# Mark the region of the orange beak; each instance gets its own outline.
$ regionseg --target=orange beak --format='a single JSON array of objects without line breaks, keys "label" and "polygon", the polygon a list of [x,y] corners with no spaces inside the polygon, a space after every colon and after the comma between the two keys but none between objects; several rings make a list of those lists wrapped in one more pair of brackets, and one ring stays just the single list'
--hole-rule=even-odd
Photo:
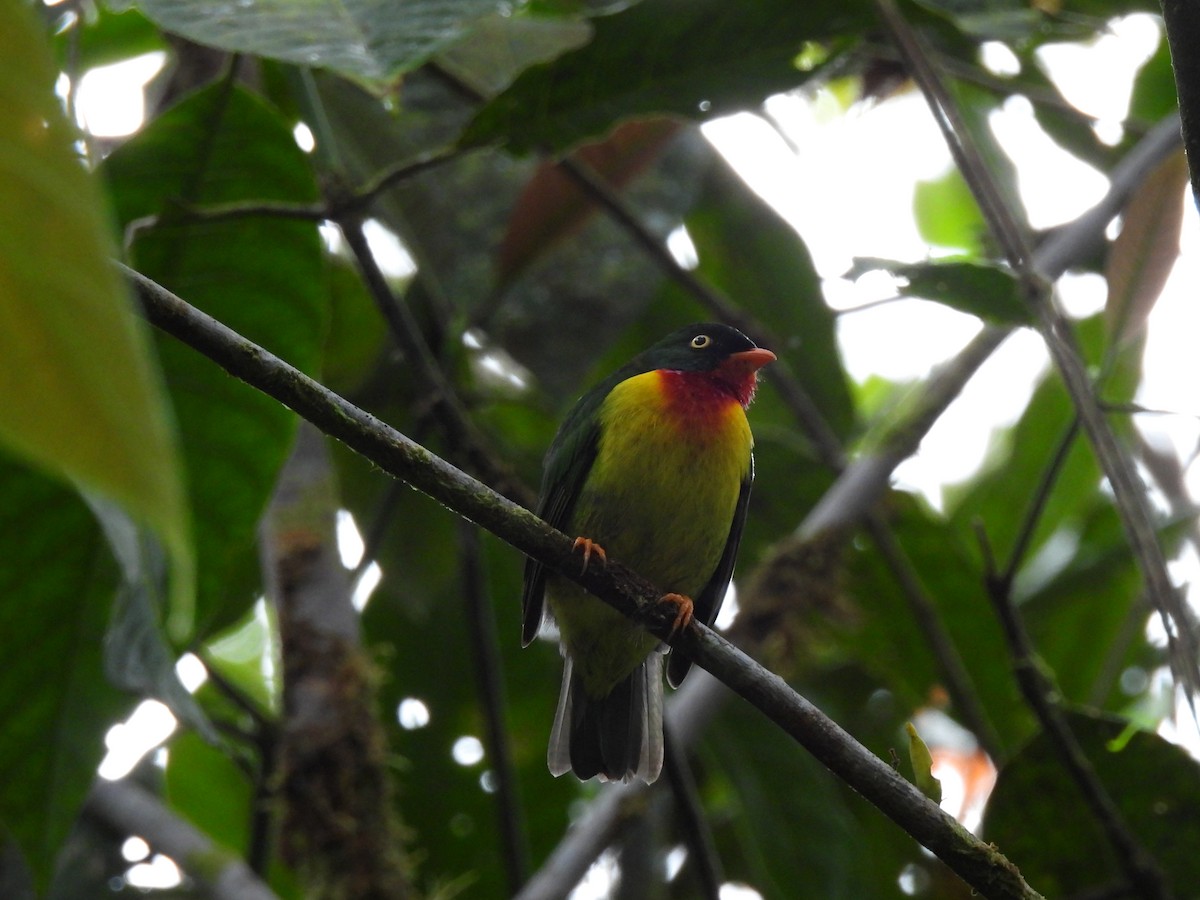
[{"label": "orange beak", "polygon": [[749,349],[731,354],[723,361],[719,367],[722,372],[735,377],[750,375],[769,363],[775,361],[778,357],[771,351],[764,348]]}]

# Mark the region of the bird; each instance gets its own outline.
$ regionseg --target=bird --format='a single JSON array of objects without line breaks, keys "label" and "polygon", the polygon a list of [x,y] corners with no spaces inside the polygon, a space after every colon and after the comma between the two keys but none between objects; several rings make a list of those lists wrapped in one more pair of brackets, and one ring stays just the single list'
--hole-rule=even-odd
[{"label": "bird", "polygon": [[[576,538],[583,568],[616,559],[667,591],[661,601],[676,606],[674,634],[694,619],[712,625],[731,580],[753,483],[753,439],[745,412],[754,397],[759,370],[777,357],[730,325],[700,322],[672,332],[594,386],[569,410],[546,454],[537,513],[548,523]],[[547,757],[550,772],[556,777],[571,771],[582,780],[655,782],[664,760],[662,662],[669,648],[644,629],[580,587],[530,558],[524,570],[522,644],[528,647],[549,617],[556,623],[565,667]],[[667,662],[667,681],[678,688],[692,662],[677,652]]]}]

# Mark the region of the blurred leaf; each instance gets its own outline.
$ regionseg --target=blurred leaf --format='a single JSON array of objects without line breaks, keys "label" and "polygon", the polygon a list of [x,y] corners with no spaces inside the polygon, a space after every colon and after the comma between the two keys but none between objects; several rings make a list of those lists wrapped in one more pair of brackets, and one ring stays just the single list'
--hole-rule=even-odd
[{"label": "blurred leaf", "polygon": [[1164,39],[1160,39],[1159,46],[1137,75],[1132,88],[1129,111],[1130,117],[1136,121],[1153,123],[1178,110],[1175,75],[1173,70],[1168,42]]},{"label": "blurred leaf", "polygon": [[1186,158],[1181,148],[1165,159],[1146,176],[1124,208],[1122,230],[1110,246],[1105,269],[1108,291],[1105,318],[1113,347],[1119,346],[1142,330],[1180,253],[1180,237],[1183,221],[1184,195],[1190,178]]},{"label": "blurred leaf", "polygon": [[104,637],[105,673],[114,685],[135,695],[154,697],[166,704],[177,718],[196,729],[210,742],[219,740],[214,727],[181,682],[175,670],[176,657],[162,633],[160,622],[165,578],[163,552],[153,535],[140,528],[114,504],[92,497],[90,505],[111,546],[122,573],[121,583],[116,595],[112,620]]},{"label": "blurred leaf", "polygon": [[899,287],[900,296],[931,300],[961,311],[975,315],[990,323],[1019,325],[1032,324],[1032,310],[1022,297],[1019,283],[1009,269],[992,262],[945,259],[913,264],[877,258],[856,258],[847,278],[858,278],[866,272],[883,269],[904,281]]},{"label": "blurred leaf", "polygon": [[684,221],[699,258],[698,274],[720,289],[750,316],[763,324],[783,345],[771,348],[786,362],[835,432],[844,438],[855,424],[855,413],[837,342],[834,315],[824,301],[820,280],[805,242],[787,222],[759,196],[718,156],[704,181],[702,193]]},{"label": "blurred leaf", "polygon": [[263,56],[306,66],[326,68],[383,91],[401,74],[426,62],[434,54],[457,41],[478,21],[498,10],[498,0],[416,0],[401,5],[380,0],[307,0],[303,3],[281,0],[139,0],[139,9],[162,27],[197,42],[233,52]]},{"label": "blurred leaf", "polygon": [[[960,656],[979,699],[1004,745],[1009,747],[1029,734],[1031,723],[1029,713],[1016,692],[1007,645],[984,592],[981,565],[974,550],[972,532],[939,519],[906,494],[893,493],[887,518]],[[846,557],[846,591],[855,612],[850,623],[835,626],[842,658],[853,660],[871,672],[894,694],[904,719],[946,691],[940,668],[893,573],[870,543],[854,544]],[[953,716],[960,713],[952,708],[946,711]]]},{"label": "blurred leaf", "polygon": [[134,8],[118,12],[103,4],[96,4],[82,17],[75,8],[64,12],[64,21],[70,16],[73,23],[55,34],[54,45],[60,66],[69,70],[74,67],[76,75],[94,67],[113,64],[140,55],[167,49],[167,44],[158,28]]},{"label": "blurred leaf", "polygon": [[329,328],[322,356],[322,382],[333,390],[344,395],[350,394],[366,380],[375,368],[388,343],[388,338],[383,321],[373,300],[352,264],[342,258],[330,257],[326,262],[329,285],[330,315]]},{"label": "blurred leaf", "polygon": [[0,453],[0,532],[4,540],[0,558],[0,595],[8,599],[0,607],[0,721],[4,721],[4,740],[0,742],[0,818],[22,848],[39,885],[46,886],[55,856],[68,833],[104,753],[103,736],[130,703],[104,677],[102,641],[119,575],[110,550],[90,511],[76,493]]},{"label": "blurred leaf", "polygon": [[244,856],[249,848],[251,818],[254,800],[251,785],[245,774],[226,753],[211,746],[192,733],[184,732],[174,737],[169,744],[168,764],[165,771],[164,798],[171,807],[218,844]]},{"label": "blurred leaf", "polygon": [[654,113],[673,113],[689,117],[706,117],[756,105],[769,95],[801,85],[809,75],[795,64],[804,41],[817,41],[863,27],[869,20],[866,4],[816,0],[799,7],[784,0],[755,0],[737,5],[715,0],[646,0],[618,12],[592,19],[595,32],[592,42],[549,63],[531,67],[478,114],[461,138],[464,147],[501,142],[512,152],[523,153],[545,146],[561,151],[584,139],[605,133],[623,118]]},{"label": "blurred leaf", "polygon": [[957,168],[952,168],[939,178],[917,181],[914,188],[913,211],[918,231],[922,239],[928,243],[944,247],[957,249],[969,256],[980,256],[983,249],[982,239],[987,234],[987,225],[963,177]]},{"label": "blurred leaf", "polygon": [[1041,23],[1042,13],[1021,0],[916,0],[920,6],[953,22],[956,27],[972,37],[984,40],[1014,39],[1027,37]]},{"label": "blurred leaf", "polygon": [[[505,87],[522,71],[535,63],[544,62],[587,43],[593,34],[589,21],[566,17],[579,13],[577,9],[545,10],[545,4],[525,3],[513,15],[509,8],[497,6],[502,9],[475,22],[465,36],[438,56],[437,62],[477,89],[489,95],[497,93]],[[547,10],[549,16],[522,14]]]},{"label": "blurred leaf", "polygon": [[[897,879],[906,866],[920,863],[921,851],[917,844],[834,777],[819,762],[780,732],[777,726],[737,698],[723,704],[701,742],[695,769],[727,880],[749,884],[766,897],[784,897],[802,900],[856,900],[897,895]],[[830,698],[821,694],[814,699],[824,709],[829,709]],[[843,721],[845,709],[832,712]]]},{"label": "blurred leaf", "polygon": [[[132,251],[137,269],[193,304],[308,373],[316,369],[325,326],[326,302],[320,241],[315,224],[262,217],[177,225],[179,202],[197,206],[260,200],[313,201],[317,194],[307,158],[296,145],[289,126],[258,99],[239,89],[218,84],[189,96],[112,153],[103,165],[122,224],[156,214],[163,218],[157,227],[139,232]],[[273,400],[227,376],[221,369],[171,337],[160,336],[158,344],[182,435],[193,506],[197,509],[196,538],[200,571],[197,603],[202,634],[239,616],[254,597],[254,580],[245,574],[259,518],[292,440],[295,416]]]},{"label": "blurred leaf", "polygon": [[[1000,846],[1032,885],[1049,897],[1067,897],[1123,879],[1111,847],[1047,737],[1041,734],[1002,769],[983,820],[982,837]],[[1193,849],[1200,844],[1200,820],[1194,813],[1200,806],[1200,769],[1184,750],[1151,733],[1138,731],[1124,742],[1125,722],[1075,711],[1067,721],[1131,831],[1162,868],[1178,897],[1188,895],[1200,881],[1200,860]]]},{"label": "blurred leaf", "polygon": [[933,757],[928,747],[922,739],[914,725],[910,722],[905,724],[905,730],[908,737],[908,748],[909,758],[914,778],[914,783],[923,794],[936,804],[940,804],[942,800],[942,786],[940,780],[932,774]]},{"label": "blurred leaf", "polygon": [[100,192],[72,152],[74,137],[53,91],[54,77],[46,47],[26,5],[8,3],[0,13],[0,55],[8,73],[0,89],[0,361],[0,441],[34,464],[71,483],[111,499],[158,535],[171,561],[170,626],[179,637],[191,623],[195,572],[188,510],[181,482],[178,452],[160,376],[153,361],[142,323],[133,316],[127,295],[110,262],[113,249]]},{"label": "blurred leaf", "polygon": [[[532,260],[562,238],[576,232],[598,208],[556,162],[545,162],[537,168],[517,199],[497,255],[497,280],[501,288]],[[582,146],[570,155],[573,161],[590,169],[603,181],[615,189],[620,189],[647,167],[660,152],[664,144],[675,136],[681,126],[676,120],[659,118],[631,120],[620,125],[604,140]]]}]

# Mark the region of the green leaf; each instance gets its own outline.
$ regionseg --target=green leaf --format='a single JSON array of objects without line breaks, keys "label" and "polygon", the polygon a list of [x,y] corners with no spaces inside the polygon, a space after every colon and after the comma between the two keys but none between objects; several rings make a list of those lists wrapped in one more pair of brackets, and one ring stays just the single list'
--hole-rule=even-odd
[{"label": "green leaf", "polygon": [[[1048,897],[1069,897],[1124,878],[1114,853],[1074,781],[1065,773],[1059,756],[1046,735],[1040,735],[1001,770],[983,822],[982,836],[1001,847],[1030,883]],[[1194,851],[1200,843],[1200,766],[1182,749],[1149,732],[1136,732],[1125,742],[1117,740],[1125,735],[1126,721],[1077,712],[1069,714],[1068,723],[1131,832],[1162,868],[1177,897],[1189,895],[1200,881],[1200,859]]]},{"label": "green leaf", "polygon": [[262,56],[302,65],[329,69],[379,89],[386,89],[400,75],[426,62],[431,56],[462,38],[474,24],[500,9],[499,0],[415,0],[401,4],[380,0],[249,0],[137,0],[141,11],[160,26],[197,42],[225,50]]},{"label": "green leaf", "polygon": [[939,246],[956,249],[969,256],[980,256],[983,249],[982,240],[987,232],[987,227],[979,208],[958,168],[953,168],[941,177],[915,182],[913,198],[913,211],[918,231],[923,241]]},{"label": "green leaf", "polygon": [[860,28],[870,20],[866,4],[836,0],[814,0],[801,6],[782,0],[757,0],[734,4],[718,0],[648,0],[592,20],[596,32],[590,43],[551,62],[531,67],[479,113],[460,139],[464,147],[499,142],[515,153],[524,153],[544,145],[560,151],[586,138],[604,134],[623,118],[654,113],[673,113],[692,118],[725,113],[758,104],[769,95],[801,85],[810,75],[795,63],[805,41],[818,41]]},{"label": "green leaf", "polygon": [[[157,227],[140,231],[132,249],[135,267],[188,301],[308,373],[316,370],[325,330],[327,295],[320,241],[315,224],[260,216],[189,224],[180,222],[179,203],[194,207],[252,201],[312,202],[317,194],[307,157],[296,146],[287,123],[253,95],[220,84],[193,94],[151,123],[108,157],[103,166],[121,223],[156,215],[163,217]],[[159,336],[160,355],[179,421],[193,506],[197,509],[196,546],[200,569],[197,599],[201,631],[206,633],[236,618],[255,597],[255,528],[293,438],[295,416],[276,402],[228,376],[215,365],[172,338]]]},{"label": "green leaf", "polygon": [[6,76],[0,80],[0,323],[0,441],[48,472],[120,504],[133,518],[151,528],[167,549],[171,562],[171,628],[177,636],[185,633],[192,619],[194,560],[176,442],[162,386],[142,324],[132,313],[128,297],[109,261],[113,251],[101,194],[73,153],[73,136],[53,91],[54,77],[46,47],[25,4],[7,4],[0,11],[0,59],[4,59]]},{"label": "green leaf", "polygon": [[0,570],[0,654],[0,721],[4,722],[4,740],[0,741],[0,817],[22,848],[39,883],[44,886],[103,755],[103,736],[130,703],[104,678],[103,639],[119,571],[95,519],[77,493],[0,453],[0,533],[3,537]]},{"label": "green leaf", "polygon": [[935,260],[914,264],[875,258],[857,258],[847,277],[856,278],[868,271],[884,269],[903,281],[899,288],[901,296],[931,300],[961,311],[975,315],[991,323],[1017,325],[1032,324],[1032,311],[1022,296],[1019,283],[1010,270],[994,263],[959,260]]},{"label": "green leaf", "polygon": [[914,778],[914,783],[923,794],[936,804],[940,804],[942,799],[942,788],[940,780],[932,774],[933,757],[930,751],[913,724],[910,722],[905,724],[905,731],[908,737],[908,752]]}]

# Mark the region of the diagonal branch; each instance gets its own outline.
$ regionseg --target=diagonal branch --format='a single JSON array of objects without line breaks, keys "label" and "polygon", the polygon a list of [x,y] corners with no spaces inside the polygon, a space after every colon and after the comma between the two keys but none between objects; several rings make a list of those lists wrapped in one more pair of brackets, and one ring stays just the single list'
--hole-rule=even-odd
[{"label": "diagonal branch", "polygon": [[[928,429],[1012,329],[988,325],[956,358],[938,370],[910,402],[909,415],[879,440],[875,448],[853,459],[796,531],[801,538],[809,537],[860,521],[886,488],[893,468],[914,452]],[[1094,206],[1040,244],[1033,257],[1038,268],[1049,277],[1057,277],[1093,251],[1103,240],[1107,224],[1118,214],[1143,177],[1179,144],[1178,118],[1171,115],[1156,125],[1111,171],[1109,192]],[[520,900],[539,900],[562,895],[581,879],[588,866],[611,841],[619,824],[618,804],[628,787],[611,791],[594,802],[592,812],[564,838],[520,896]],[[730,692],[718,681],[703,672],[694,673],[668,704],[666,716],[681,744],[703,731]]]},{"label": "diagonal branch", "polygon": [[[384,469],[500,537],[520,551],[574,581],[665,640],[672,628],[672,613],[658,602],[662,593],[638,575],[615,562],[580,573],[572,539],[396,431],[134,271],[120,266],[142,303],[148,320],[213,360],[230,373],[281,402]],[[785,683],[708,628],[698,624],[675,640],[682,650],[766,714],[871,803],[939,857],[966,882],[988,897],[1033,899],[1041,896],[1026,884],[1014,866],[994,848],[980,841]]]},{"label": "diagonal branch", "polygon": [[144,836],[153,848],[174,860],[182,870],[198,880],[213,900],[278,900],[276,894],[236,855],[219,847],[206,835],[171,811],[160,799],[144,788],[128,780],[112,782],[99,780],[92,788],[84,808],[86,814],[123,834]]}]

